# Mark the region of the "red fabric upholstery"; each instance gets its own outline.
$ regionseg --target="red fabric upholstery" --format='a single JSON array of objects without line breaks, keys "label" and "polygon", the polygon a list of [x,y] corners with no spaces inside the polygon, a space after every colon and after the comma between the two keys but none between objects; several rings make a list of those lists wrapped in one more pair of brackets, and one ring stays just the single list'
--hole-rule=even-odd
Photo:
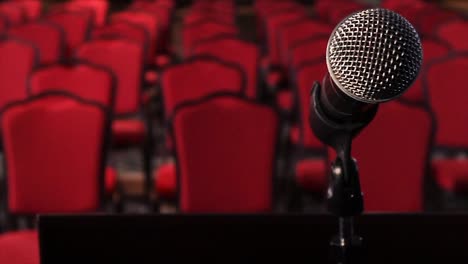
[{"label": "red fabric upholstery", "polygon": [[39,245],[39,240],[37,231],[31,231],[25,231],[11,232],[0,235],[0,263],[30,264],[40,264]]},{"label": "red fabric upholstery", "polygon": [[155,172],[155,190],[159,197],[168,199],[176,197],[177,191],[177,178],[176,167],[174,163],[168,163],[160,166]]},{"label": "red fabric upholstery", "polygon": [[303,188],[309,191],[320,193],[326,189],[328,181],[327,180],[327,171],[326,164],[325,160],[321,159],[306,159],[300,161],[296,163],[295,170],[295,175],[297,183]]},{"label": "red fabric upholstery", "polygon": [[143,51],[140,44],[121,39],[103,39],[101,40],[95,40],[85,43],[77,50],[76,54],[77,58],[82,59],[107,68],[111,69],[115,74],[117,81],[116,97],[115,110],[116,114],[134,113],[138,112],[140,108],[141,90],[141,84],[143,76]]},{"label": "red fabric upholstery", "polygon": [[29,21],[32,21],[37,19],[41,17],[42,11],[42,1],[40,0],[16,0],[15,3],[16,4],[22,7],[24,13]]},{"label": "red fabric upholstery", "polygon": [[23,99],[27,96],[26,81],[27,77],[36,65],[38,58],[38,54],[34,46],[19,41],[6,39],[0,42],[0,67],[0,109],[10,102]]},{"label": "red fabric upholstery", "polygon": [[277,104],[281,110],[290,111],[292,110],[295,101],[294,92],[289,90],[279,90],[277,94]]},{"label": "red fabric upholstery", "polygon": [[113,76],[111,72],[88,64],[83,63],[72,66],[56,65],[41,68],[32,73],[29,80],[29,84],[30,94],[35,95],[48,91],[55,90],[64,90],[83,98],[96,101],[107,106],[111,106],[113,102],[112,102],[114,90]]},{"label": "red fabric upholstery", "polygon": [[83,43],[88,39],[92,24],[92,15],[88,12],[84,10],[79,11],[56,11],[51,13],[47,16],[47,20],[61,26],[65,32],[67,49],[66,56],[71,56],[75,49]]},{"label": "red fabric upholstery", "polygon": [[442,39],[449,43],[452,48],[457,51],[468,51],[468,35],[460,32],[467,32],[468,28],[468,22],[463,20],[456,20],[444,24],[440,26],[437,32],[438,36]]},{"label": "red fabric upholstery", "polygon": [[62,53],[65,45],[64,40],[64,34],[60,27],[55,26],[48,23],[38,22],[32,22],[13,27],[8,30],[8,34],[15,37],[26,40],[32,43],[39,49],[40,55],[40,64],[50,64],[59,62],[63,54]]},{"label": "red fabric upholstery", "polygon": [[83,103],[70,97],[52,95],[29,100],[6,109],[1,117],[2,135],[7,168],[8,208],[10,213],[28,214],[95,211],[99,205],[99,177],[105,177],[98,172],[103,161],[103,147],[106,119],[106,114],[102,108],[93,104]]},{"label": "red fabric upholstery", "polygon": [[[321,22],[308,19],[298,22],[294,22],[290,24],[284,25],[279,32],[278,37],[279,47],[279,51],[281,56],[282,64],[286,67],[290,61],[289,52],[293,45],[299,41],[307,39],[316,35],[330,35],[333,29],[331,25]],[[326,52],[323,49],[322,53]]]},{"label": "red fabric upholstery", "polygon": [[116,191],[117,187],[118,175],[117,171],[114,168],[110,167],[106,167],[105,176],[105,187],[106,193],[110,194]]},{"label": "red fabric upholstery", "polygon": [[329,21],[333,24],[337,24],[342,20],[352,13],[360,11],[366,9],[364,8],[366,7],[361,4],[354,2],[349,1],[348,3],[344,4],[339,7],[335,8],[331,8],[328,13],[328,21]]},{"label": "red fabric upholstery", "polygon": [[97,26],[102,26],[105,24],[109,7],[108,1],[106,0],[91,0],[93,1],[85,0],[73,0],[69,2],[68,1],[68,5],[76,6],[77,7],[88,8],[94,11],[94,25]]},{"label": "red fabric upholstery", "polygon": [[175,137],[177,158],[180,171],[180,209],[184,212],[228,212],[232,213],[247,212],[259,212],[271,210],[272,200],[272,179],[275,157],[275,148],[279,126],[279,119],[276,113],[267,107],[254,104],[243,100],[226,97],[219,97],[202,103],[182,108],[176,113],[173,124]]},{"label": "red fabric upholstery", "polygon": [[[422,38],[422,44],[424,52],[423,63],[423,72],[425,69],[425,67],[431,63],[431,61],[447,56],[449,52],[449,47],[441,42],[435,39],[427,38]],[[416,81],[413,84],[410,89],[407,90],[401,97],[412,102],[416,102],[420,103],[424,102],[425,98],[424,93],[424,89],[422,83],[422,74],[420,74]]]},{"label": "red fabric upholstery", "polygon": [[289,55],[290,61],[289,66],[294,69],[296,69],[303,63],[316,60],[320,58],[324,58],[326,53],[327,43],[328,43],[329,35],[321,35],[302,41],[295,44],[290,51]]},{"label": "red fabric upholstery", "polygon": [[139,25],[124,21],[115,21],[102,27],[94,29],[92,33],[92,39],[106,38],[121,37],[131,40],[140,44],[144,50],[146,59],[148,64],[152,64],[152,59],[151,55],[155,53],[149,50],[150,44],[150,37],[149,33],[146,28]]},{"label": "red fabric upholstery", "polygon": [[296,80],[296,87],[299,100],[299,108],[301,120],[301,133],[303,141],[302,143],[305,148],[316,149],[322,149],[323,145],[316,137],[313,133],[310,127],[309,120],[310,98],[310,92],[315,81],[321,82],[327,71],[325,60],[318,60],[314,63],[311,63],[303,66],[297,71]]},{"label": "red fabric upholstery", "polygon": [[182,43],[184,56],[188,57],[193,54],[189,53],[193,50],[194,44],[204,39],[211,38],[217,35],[225,34],[235,36],[238,34],[238,29],[231,25],[221,24],[216,22],[210,21],[202,21],[202,22],[188,25],[184,27],[182,33]]},{"label": "red fabric upholstery", "polygon": [[161,85],[164,102],[165,113],[166,117],[172,116],[175,107],[185,102],[197,100],[211,94],[219,92],[224,92],[243,93],[243,73],[236,68],[226,65],[212,59],[196,58],[168,68],[161,74]]},{"label": "red fabric upholstery", "polygon": [[428,156],[431,125],[430,115],[422,108],[403,105],[396,101],[381,104],[375,118],[369,126],[354,140],[352,154],[357,160],[360,173],[361,185],[364,196],[365,211],[386,211],[409,212],[421,211],[423,203],[423,180],[428,161]]},{"label": "red fabric upholstery", "polygon": [[269,71],[266,76],[266,82],[269,87],[278,87],[280,84],[285,78],[284,74],[282,72],[274,70],[270,71]]},{"label": "red fabric upholstery", "polygon": [[183,19],[183,24],[186,25],[190,25],[190,24],[199,22],[206,19],[216,21],[221,23],[234,25],[234,16],[225,13],[219,12],[215,12],[212,10],[191,10]]},{"label": "red fabric upholstery", "polygon": [[458,55],[438,62],[429,66],[423,77],[427,80],[430,102],[434,111],[437,122],[436,145],[448,147],[460,147],[464,148],[468,147],[468,122],[463,122],[467,117],[466,107],[468,100],[467,83],[465,78],[468,70],[468,56],[464,55]]},{"label": "red fabric upholstery", "polygon": [[446,9],[442,9],[439,5],[431,4],[427,4],[417,13],[417,17],[416,26],[418,29],[420,34],[425,35],[429,35],[433,34],[434,30],[442,25],[447,22],[453,20],[457,18],[461,18],[455,11],[451,11]]},{"label": "red fabric upholstery", "polygon": [[150,44],[148,47],[148,54],[149,58],[154,58],[155,54],[155,51],[157,47],[158,37],[159,39],[158,32],[159,24],[157,18],[153,15],[145,12],[139,11],[122,11],[124,12],[119,12],[112,15],[111,21],[124,21],[142,26],[144,27],[149,34],[149,38]]},{"label": "red fabric upholstery", "polygon": [[113,139],[117,142],[139,143],[145,138],[146,132],[146,127],[144,121],[136,119],[120,119],[114,121],[112,125],[112,129],[114,137]]},{"label": "red fabric upholstery", "polygon": [[207,54],[218,57],[222,60],[237,64],[241,66],[246,74],[247,80],[246,95],[251,98],[256,98],[257,94],[258,77],[259,69],[259,58],[260,56],[258,48],[253,44],[247,43],[237,39],[228,37],[220,37],[222,38],[208,39],[194,46],[192,54],[196,55],[203,54]]},{"label": "red fabric upholstery", "polygon": [[267,46],[268,54],[270,58],[270,63],[273,65],[279,65],[281,62],[281,57],[278,39],[279,30],[281,26],[292,21],[298,20],[305,17],[305,11],[299,8],[297,12],[286,12],[282,13],[272,16],[267,17],[265,24],[267,40]]},{"label": "red fabric upholstery", "polygon": [[3,2],[1,3],[0,4],[0,15],[1,15],[7,18],[10,25],[16,25],[21,24],[23,21],[24,23],[25,15],[20,5],[15,2]]}]

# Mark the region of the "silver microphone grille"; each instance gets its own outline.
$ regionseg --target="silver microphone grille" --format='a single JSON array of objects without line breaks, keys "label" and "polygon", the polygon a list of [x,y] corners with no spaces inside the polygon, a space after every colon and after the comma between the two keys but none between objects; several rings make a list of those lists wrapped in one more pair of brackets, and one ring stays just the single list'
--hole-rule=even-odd
[{"label": "silver microphone grille", "polygon": [[376,103],[390,100],[400,95],[409,87],[416,78],[422,63],[422,49],[420,39],[414,27],[404,18],[400,15],[387,9],[376,8],[362,11],[352,14],[339,23],[333,32],[329,40],[327,50],[327,65],[331,77],[340,90],[356,100],[368,103]]}]

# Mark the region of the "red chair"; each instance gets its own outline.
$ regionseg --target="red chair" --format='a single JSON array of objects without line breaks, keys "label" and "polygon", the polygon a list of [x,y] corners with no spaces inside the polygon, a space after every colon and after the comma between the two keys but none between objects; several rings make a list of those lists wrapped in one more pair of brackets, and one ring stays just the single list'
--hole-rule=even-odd
[{"label": "red chair", "polygon": [[148,53],[150,58],[149,60],[153,61],[155,57],[157,49],[158,39],[159,37],[158,32],[159,24],[157,18],[153,15],[145,12],[137,11],[124,11],[113,14],[110,20],[114,22],[119,21],[123,21],[139,25],[145,28],[149,34],[150,42],[148,49]]},{"label": "red chair", "polygon": [[[185,61],[179,64],[172,65],[162,71],[160,84],[164,109],[164,118],[166,121],[171,119],[175,111],[179,106],[191,101],[196,101],[213,94],[226,93],[244,95],[246,90],[245,74],[242,68],[238,65],[222,61],[218,58],[206,55],[201,55],[192,57]],[[155,171],[156,187],[158,195],[163,199],[173,199],[176,195],[177,189],[171,174],[174,170],[173,165],[169,163],[161,166]],[[171,134],[166,134],[166,149],[170,151],[174,149]]]},{"label": "red chair", "polygon": [[442,24],[437,30],[437,37],[449,43],[454,50],[458,52],[468,51],[468,38],[467,34],[463,34],[462,32],[467,32],[468,28],[468,21],[463,20],[459,19],[455,19],[448,22]]},{"label": "red chair", "polygon": [[419,10],[415,16],[415,26],[420,34],[425,35],[430,35],[434,33],[434,29],[438,28],[441,25],[450,21],[455,20],[460,20],[463,18],[459,14],[453,11],[447,9],[443,9],[439,6],[434,4],[427,4]]},{"label": "red chair", "polygon": [[330,36],[328,33],[324,35],[318,35],[296,42],[291,48],[288,57],[289,57],[289,61],[288,65],[292,72],[298,69],[301,65],[301,64],[321,58],[326,54],[326,50]]},{"label": "red chair", "polygon": [[3,34],[7,29],[9,25],[8,19],[4,16],[5,15],[0,14],[0,34]]},{"label": "red chair", "polygon": [[104,105],[72,96],[68,94],[52,93],[29,98],[12,104],[2,110],[0,119],[3,132],[4,151],[6,160],[6,181],[5,192],[2,192],[2,201],[7,211],[7,221],[10,231],[0,236],[0,262],[5,263],[39,263],[39,244],[37,231],[33,229],[15,232],[15,225],[19,219],[45,213],[87,213],[103,210],[105,202],[104,189],[104,166],[106,151],[107,128],[110,112]]},{"label": "red chair", "polygon": [[70,58],[75,50],[79,46],[87,40],[88,40],[92,29],[93,16],[89,12],[85,10],[78,11],[74,10],[59,9],[46,15],[46,20],[56,24],[62,27],[65,33],[66,45],[66,57]]},{"label": "red chair", "polygon": [[26,40],[34,44],[39,49],[40,61],[41,65],[56,63],[63,59],[65,48],[65,34],[61,27],[49,22],[41,21],[36,21],[23,24],[18,26],[12,27],[8,30],[8,34],[17,38]]},{"label": "red chair", "polygon": [[18,4],[15,2],[4,2],[0,3],[0,15],[1,15],[7,18],[9,25],[17,25],[23,23],[25,20],[25,13],[22,8],[20,4]]},{"label": "red chair", "polygon": [[272,210],[274,202],[275,148],[278,139],[279,123],[278,114],[270,108],[239,97],[225,95],[208,97],[196,101],[192,101],[177,109],[171,123],[173,128],[176,147],[177,169],[173,169],[172,178],[176,178],[179,186],[178,198],[180,210],[187,213],[240,213],[267,212]]},{"label": "red chair", "polygon": [[190,52],[193,48],[194,44],[204,39],[212,38],[217,35],[225,34],[229,34],[236,37],[239,33],[237,28],[231,25],[218,23],[214,21],[208,20],[204,20],[184,26],[182,30],[182,42],[183,56],[187,57],[191,56]]},{"label": "red chair", "polygon": [[39,62],[39,56],[37,48],[34,45],[22,40],[15,39],[11,37],[6,37],[8,38],[0,40],[0,66],[0,108],[13,101],[21,100],[27,97],[27,78]]},{"label": "red chair", "polygon": [[72,0],[66,3],[68,4],[68,5],[79,8],[85,8],[93,10],[94,14],[94,25],[97,26],[102,26],[106,23],[108,10],[109,10],[109,4],[107,0]]},{"label": "red chair", "polygon": [[40,18],[42,14],[42,10],[43,6],[41,0],[12,0],[14,1],[10,1],[18,5],[23,9],[25,14],[28,21],[32,21]]},{"label": "red chair", "polygon": [[467,122],[463,121],[467,118],[465,107],[467,101],[466,82],[464,79],[468,65],[468,54],[466,53],[454,53],[447,57],[433,61],[423,73],[423,84],[429,93],[428,97],[436,119],[437,129],[435,136],[435,152],[440,158],[433,160],[433,175],[441,190],[446,193],[465,194],[468,181],[468,161],[463,156],[466,151],[468,144],[466,134],[468,130]]},{"label": "red chair", "polygon": [[310,95],[314,82],[321,82],[327,72],[325,58],[322,54],[322,57],[311,60],[304,63],[296,70],[296,74],[294,78],[295,86],[295,90],[297,94],[299,110],[299,126],[293,127],[290,131],[290,141],[297,151],[299,156],[294,165],[295,179],[299,187],[310,192],[322,193],[326,188],[327,181],[326,172],[326,165],[325,161],[326,153],[325,146],[316,137],[311,130],[309,121],[310,101]]},{"label": "red chair", "polygon": [[[364,206],[366,212],[421,212],[424,207],[424,178],[428,171],[429,163],[432,130],[433,126],[431,115],[427,108],[403,103],[396,101],[380,104],[378,113],[370,125],[354,140],[352,148],[352,155],[356,158],[358,163],[362,190],[364,194]],[[330,157],[335,155],[330,150]]]},{"label": "red chair", "polygon": [[[432,61],[440,59],[447,56],[452,49],[448,43],[437,38],[431,37],[424,37],[421,41],[424,52],[422,72],[426,70],[427,65],[431,64]],[[419,76],[408,90],[402,95],[401,99],[409,102],[421,104],[428,104],[427,93],[422,83],[422,78],[423,74],[420,74]]]},{"label": "red chair", "polygon": [[143,110],[142,97],[143,66],[144,60],[142,47],[137,43],[128,40],[118,39],[100,39],[88,42],[80,46],[76,52],[76,58],[88,62],[107,68],[114,72],[117,84],[116,89],[115,107],[114,108],[115,118],[112,125],[113,142],[114,146],[141,146],[143,154],[143,162],[146,185],[145,194],[148,198],[151,184],[151,156],[153,140],[152,135],[152,124],[148,117]]},{"label": "red chair", "polygon": [[123,21],[114,21],[102,27],[95,28],[92,33],[92,39],[107,38],[114,38],[119,37],[127,39],[139,43],[143,47],[145,56],[148,64],[153,62],[153,61],[149,53],[150,35],[146,28],[138,24],[134,24],[129,22]]},{"label": "red chair", "polygon": [[[278,36],[278,44],[281,57],[281,63],[286,69],[289,65],[289,53],[292,47],[297,43],[303,40],[309,39],[314,37],[318,35],[330,35],[333,29],[331,25],[319,21],[315,21],[308,18],[306,18],[300,21],[294,21],[290,23],[284,24],[279,31]],[[323,54],[326,50],[322,50]]]},{"label": "red chair", "polygon": [[194,44],[194,49],[189,53],[196,55],[206,54],[217,57],[224,61],[237,64],[242,67],[246,74],[247,79],[246,96],[253,99],[259,98],[259,91],[260,93],[259,84],[260,54],[258,48],[254,44],[246,42],[228,35],[218,35],[212,38],[203,40]]}]

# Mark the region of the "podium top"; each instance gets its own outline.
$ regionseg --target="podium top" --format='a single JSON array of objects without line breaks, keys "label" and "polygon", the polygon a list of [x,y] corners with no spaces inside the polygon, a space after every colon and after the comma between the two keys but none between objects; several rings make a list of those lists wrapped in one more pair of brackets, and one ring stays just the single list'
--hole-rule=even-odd
[{"label": "podium top", "polygon": [[[65,263],[161,263],[166,260],[176,264],[184,260],[207,263],[264,263],[273,260],[288,263],[329,263],[329,241],[338,231],[338,220],[331,215],[311,214],[233,215],[186,215],[39,215],[40,254],[42,264]],[[367,214],[357,218],[355,223],[356,233],[363,237],[363,263],[468,263],[468,214]]]}]

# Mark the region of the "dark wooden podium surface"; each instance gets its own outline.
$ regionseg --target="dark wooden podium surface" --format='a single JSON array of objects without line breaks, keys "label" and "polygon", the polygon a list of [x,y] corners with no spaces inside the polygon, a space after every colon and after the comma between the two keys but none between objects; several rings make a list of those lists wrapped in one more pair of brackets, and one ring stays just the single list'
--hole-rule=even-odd
[{"label": "dark wooden podium surface", "polygon": [[[39,216],[39,222],[42,264],[63,263],[163,263],[180,263],[188,260],[192,263],[268,263],[274,260],[278,263],[329,263],[329,240],[337,231],[337,219],[328,215],[287,215],[125,215]],[[370,214],[356,218],[356,232],[364,238],[363,258],[365,263],[468,263],[468,214]]]}]

